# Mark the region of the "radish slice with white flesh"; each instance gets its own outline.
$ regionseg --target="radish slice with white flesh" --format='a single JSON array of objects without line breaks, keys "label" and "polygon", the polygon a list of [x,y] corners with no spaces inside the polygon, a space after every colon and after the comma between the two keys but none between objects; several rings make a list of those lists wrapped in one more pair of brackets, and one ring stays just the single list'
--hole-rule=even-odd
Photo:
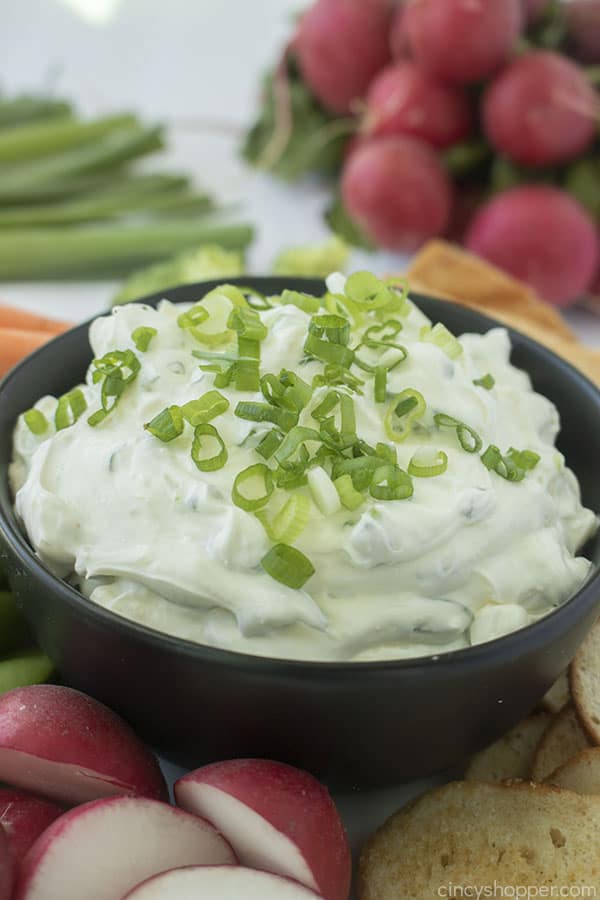
[{"label": "radish slice with white flesh", "polygon": [[84,694],[66,687],[51,685],[37,685],[13,690],[0,697],[0,781],[70,805],[115,795],[137,795],[160,799],[168,798],[166,784],[155,757],[120,717],[102,704]]},{"label": "radish slice with white flesh", "polygon": [[0,900],[11,900],[13,883],[13,862],[9,848],[9,844],[7,836],[3,828],[0,825]]},{"label": "radish slice with white flesh", "polygon": [[296,882],[273,874],[240,867],[199,866],[176,869],[162,873],[136,887],[124,900],[199,900],[204,897],[214,900],[323,900],[323,898]]},{"label": "radish slice with white flesh", "polygon": [[229,845],[208,822],[163,803],[145,798],[115,797],[87,803],[71,810],[55,821],[41,836],[31,849],[23,862],[13,900],[117,900],[137,885],[156,874],[176,867],[207,864],[226,865],[235,863],[236,859]]},{"label": "radish slice with white flesh", "polygon": [[19,863],[36,840],[49,825],[65,812],[56,805],[38,797],[19,791],[8,789],[0,789],[0,824],[5,830],[9,845],[10,852],[15,863]]},{"label": "radish slice with white flesh", "polygon": [[275,873],[295,880],[329,900],[347,900],[350,888],[351,872],[351,856],[345,831],[337,810],[326,788],[308,773],[278,762],[262,760],[233,760],[203,767],[179,779],[174,786],[175,799],[178,805],[207,819],[227,838],[242,865]]}]

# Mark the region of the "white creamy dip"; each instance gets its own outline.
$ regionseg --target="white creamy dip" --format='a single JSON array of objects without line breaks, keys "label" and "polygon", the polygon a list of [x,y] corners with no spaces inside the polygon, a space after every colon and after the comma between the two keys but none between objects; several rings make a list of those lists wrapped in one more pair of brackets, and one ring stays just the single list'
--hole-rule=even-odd
[{"label": "white creamy dip", "polygon": [[[486,641],[529,624],[564,602],[584,581],[592,564],[575,554],[596,528],[596,516],[581,505],[578,483],[554,445],[560,422],[554,404],[532,390],[529,377],[509,364],[509,337],[503,328],[461,336],[462,354],[453,360],[437,344],[421,340],[421,328],[429,322],[411,303],[396,339],[409,351],[406,359],[388,372],[386,403],[375,403],[372,376],[354,366],[351,371],[364,380],[363,395],[334,388],[353,397],[357,434],[371,446],[384,441],[397,452],[398,465],[406,471],[415,452],[425,446],[447,454],[447,470],[434,477],[413,477],[414,494],[406,500],[375,500],[367,492],[363,505],[350,512],[330,494],[334,511],[320,512],[308,485],[293,488],[311,498],[309,522],[293,545],[311,561],[316,573],[298,590],[281,583],[262,570],[260,562],[273,544],[258,518],[231,502],[235,475],[250,465],[265,462],[255,450],[256,442],[274,425],[243,420],[234,413],[239,400],[266,402],[261,393],[240,392],[232,385],[218,389],[230,402],[229,410],[212,420],[228,450],[227,464],[214,472],[199,471],[190,454],[193,426],[166,444],[143,428],[165,407],[187,403],[214,389],[214,373],[201,370],[192,352],[202,346],[177,320],[185,307],[163,301],[157,309],[135,304],[120,307],[91,324],[90,340],[95,358],[116,350],[133,350],[142,366],[136,379],[126,387],[116,408],[96,428],[88,425],[88,415],[100,406],[101,383],[81,386],[88,408],[72,426],[55,431],[56,398],[45,396],[35,405],[49,421],[44,433],[35,435],[21,417],[16,427],[10,476],[18,515],[38,555],[58,575],[69,579],[97,604],[157,630],[205,644],[258,655],[317,660],[371,660],[429,655]],[[309,383],[324,363],[306,359],[302,349],[312,317],[291,303],[260,312],[268,333],[260,348],[260,374],[292,370]],[[433,415],[441,412],[469,425],[487,445],[531,451],[541,458],[521,481],[511,482],[483,465],[480,452],[465,452],[454,428],[435,426]],[[428,407],[404,442],[389,440],[383,418],[395,396],[408,387],[421,393]],[[299,424],[315,428],[310,413],[332,388],[321,386],[301,413]],[[140,325],[157,330],[146,352],[138,352],[131,336]],[[276,488],[267,508],[276,512],[291,494]],[[489,390],[473,382],[490,372],[496,384]],[[236,335],[229,345],[205,348],[218,352],[236,351]]]}]

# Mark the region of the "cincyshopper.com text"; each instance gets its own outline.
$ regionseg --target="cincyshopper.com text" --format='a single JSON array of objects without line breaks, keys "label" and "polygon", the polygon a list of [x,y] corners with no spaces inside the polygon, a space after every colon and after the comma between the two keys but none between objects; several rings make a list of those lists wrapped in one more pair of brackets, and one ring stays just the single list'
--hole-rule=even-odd
[{"label": "cincyshopper.com text", "polygon": [[455,884],[451,882],[438,886],[437,895],[443,900],[486,900],[486,898],[511,898],[511,900],[531,900],[535,898],[568,898],[574,900],[581,898],[597,898],[597,891],[595,885],[575,884],[553,885],[505,885],[495,881],[490,884]]}]

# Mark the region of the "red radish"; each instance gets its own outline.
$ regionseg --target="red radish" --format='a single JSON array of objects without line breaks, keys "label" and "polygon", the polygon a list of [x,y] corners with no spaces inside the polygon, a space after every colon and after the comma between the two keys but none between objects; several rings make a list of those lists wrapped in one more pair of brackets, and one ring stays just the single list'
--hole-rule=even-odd
[{"label": "red radish", "polygon": [[441,83],[432,76],[419,64],[409,61],[404,61],[389,66],[382,70],[372,83],[367,96],[367,111],[364,122],[365,132],[374,135],[388,135],[407,134],[417,137],[438,148],[445,148],[466,138],[471,131],[472,121],[471,111],[467,97],[461,89]]},{"label": "red radish", "polygon": [[324,900],[316,894],[296,882],[268,873],[237,866],[198,866],[176,869],[162,873],[136,887],[124,900],[197,900],[204,897],[214,900]]},{"label": "red radish", "polygon": [[578,66],[560,54],[538,50],[520,57],[499,75],[486,92],[483,109],[484,126],[488,137],[495,148],[518,162],[528,165],[549,165],[570,160],[584,151],[594,139],[596,128],[596,119],[600,110],[598,96]]},{"label": "red radish", "polygon": [[407,23],[405,5],[405,0],[401,0],[395,13],[390,32],[390,45],[393,59],[403,59],[412,57],[412,51],[409,37],[407,29]]},{"label": "red radish", "polygon": [[342,198],[346,209],[353,220],[374,243],[391,250],[410,251],[417,249],[426,239],[443,233],[448,223],[452,201],[452,190],[449,178],[434,151],[424,142],[410,136],[392,136],[370,139],[354,149],[344,166],[341,184]]},{"label": "red radish", "polygon": [[0,900],[11,900],[13,884],[13,868],[14,866],[9,847],[8,837],[0,825]]},{"label": "red radish", "polygon": [[327,900],[347,900],[350,888],[351,870],[351,856],[344,828],[336,808],[326,788],[309,774],[281,763],[262,760],[233,760],[202,767],[178,780],[174,788],[175,798],[178,805],[207,819],[226,837],[242,864],[294,879],[312,890],[319,892]]},{"label": "red radish", "polygon": [[143,881],[160,872],[181,866],[209,864],[216,865],[231,864],[236,861],[231,848],[209,823],[159,801],[138,797],[113,797],[84,804],[67,812],[47,829],[29,851],[22,865],[13,900],[117,900]]},{"label": "red radish", "polygon": [[70,688],[52,685],[36,685],[13,690],[0,697],[0,780],[67,804],[74,804],[117,794],[136,794],[161,799],[167,796],[166,785],[155,757],[119,716],[92,698]]},{"label": "red radish", "polygon": [[508,60],[518,37],[522,22],[522,13],[519,0],[408,0],[406,12],[407,20],[406,24],[414,56],[436,75],[445,80],[456,83],[476,82],[491,75]]},{"label": "red radish", "polygon": [[343,114],[350,112],[354,101],[364,96],[370,82],[377,71],[385,65],[390,56],[389,33],[392,11],[390,0],[317,0],[301,18],[293,44],[293,49],[304,79],[318,99],[332,111]]},{"label": "red radish", "polygon": [[556,305],[567,305],[582,295],[591,284],[598,262],[599,244],[595,226],[581,206],[566,193],[553,187],[538,185],[527,185],[512,189],[492,199],[475,217],[468,232],[466,244],[469,249],[531,285],[541,297]]},{"label": "red radish", "polygon": [[567,41],[568,47],[575,57],[582,62],[591,64],[600,63],[600,0],[571,0],[565,7],[567,22]]},{"label": "red radish", "polygon": [[43,831],[56,819],[63,814],[64,810],[52,803],[29,794],[9,789],[1,789],[0,794],[0,822],[6,833],[11,854],[16,863],[20,863],[27,852]]}]

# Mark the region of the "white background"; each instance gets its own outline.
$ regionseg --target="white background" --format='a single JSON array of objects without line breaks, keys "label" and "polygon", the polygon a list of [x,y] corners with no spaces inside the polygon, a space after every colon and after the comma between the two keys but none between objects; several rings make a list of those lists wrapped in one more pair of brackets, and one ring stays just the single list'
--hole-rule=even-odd
[{"label": "white background", "polygon": [[[329,195],[327,186],[313,180],[292,187],[278,184],[245,168],[238,157],[239,137],[254,115],[260,72],[271,63],[289,35],[294,14],[303,6],[300,0],[28,0],[1,0],[2,26],[0,33],[0,86],[7,92],[51,89],[77,101],[82,113],[93,114],[121,109],[136,110],[150,120],[167,121],[172,124],[171,150],[162,164],[184,168],[227,203],[235,204],[237,217],[258,224],[258,238],[248,258],[252,273],[266,273],[278,248],[289,244],[311,242],[327,236],[321,217]],[[0,285],[2,301],[77,321],[105,309],[114,287],[106,284]],[[421,784],[393,791],[338,797],[355,845],[405,799],[423,789]],[[600,345],[600,320],[582,311],[573,311],[568,318],[586,341]],[[367,265],[380,272],[401,268],[402,258],[381,253],[369,258],[357,253],[352,260],[355,267]],[[82,8],[95,13],[92,20],[81,15]]]}]

